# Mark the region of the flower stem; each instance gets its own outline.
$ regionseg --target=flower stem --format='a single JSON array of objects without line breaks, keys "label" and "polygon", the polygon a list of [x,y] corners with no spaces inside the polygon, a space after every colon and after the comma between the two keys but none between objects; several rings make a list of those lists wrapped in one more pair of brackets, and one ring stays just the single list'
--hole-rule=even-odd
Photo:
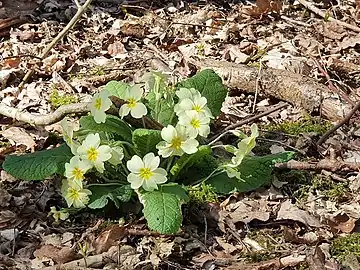
[{"label": "flower stem", "polygon": [[222,171],[224,170],[220,170],[219,172],[219,168],[214,169],[207,177],[206,177],[202,179],[200,179],[191,185],[195,187],[200,185],[201,183],[205,182],[212,177],[216,176],[224,172]]},{"label": "flower stem", "polygon": [[122,186],[125,184],[116,182],[112,182],[110,183],[98,183],[90,184],[86,185],[86,187],[97,186],[112,186],[116,185],[118,186]]},{"label": "flower stem", "polygon": [[169,158],[168,161],[167,167],[166,170],[169,174],[170,173],[170,169],[171,169],[174,158],[174,156],[173,156]]}]

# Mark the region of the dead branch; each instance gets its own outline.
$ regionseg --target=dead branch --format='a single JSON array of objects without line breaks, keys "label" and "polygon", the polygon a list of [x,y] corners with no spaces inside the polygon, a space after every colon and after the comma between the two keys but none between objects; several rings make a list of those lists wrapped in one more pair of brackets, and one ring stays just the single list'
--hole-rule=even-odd
[{"label": "dead branch", "polygon": [[[57,110],[47,115],[36,115],[26,112],[20,110],[6,105],[4,103],[0,103],[0,114],[14,119],[18,121],[27,123],[38,126],[46,125],[50,125],[59,121],[63,119],[66,115],[76,113],[80,114],[89,112],[89,102],[85,102],[81,103],[78,103],[67,105],[60,106]],[[125,117],[128,123],[135,127],[142,127],[144,122],[147,128],[160,130],[164,127],[161,124],[149,117],[145,116],[141,119],[137,119],[130,117]],[[107,111],[110,114],[118,116],[119,108],[126,102],[116,97],[111,97],[112,101],[116,106],[111,108]]]},{"label": "dead branch", "polygon": [[343,125],[347,123],[348,123],[351,118],[360,108],[360,100],[354,107],[346,116],[346,117],[339,122],[330,129],[317,141],[317,145],[319,146],[333,133]]},{"label": "dead branch", "polygon": [[[48,45],[40,56],[41,60],[45,59],[48,54],[58,41],[64,37],[67,33],[77,22],[90,4],[92,0],[86,0],[86,1],[81,7],[78,3],[78,1],[76,1],[76,6],[77,4],[78,9],[75,15],[74,16],[66,26]],[[25,75],[21,83],[20,82],[19,88],[22,88],[24,85],[32,75],[33,74],[33,70],[29,70]]]},{"label": "dead branch", "polygon": [[0,115],[2,115],[15,119],[15,120],[39,126],[44,125],[49,125],[57,122],[64,118],[67,114],[76,113],[84,113],[89,111],[88,107],[89,103],[77,103],[68,105],[64,105],[60,107],[52,113],[47,115],[34,115],[28,112],[25,112],[15,108],[8,106],[3,103],[0,103]]},{"label": "dead branch", "polygon": [[210,143],[208,144],[213,144],[214,142],[218,140],[229,131],[237,128],[243,125],[254,122],[254,121],[272,113],[288,106],[288,104],[284,103],[285,104],[280,104],[280,105],[270,109],[264,112],[254,116],[248,118],[231,125],[230,125],[219,132],[211,138],[209,140]]},{"label": "dead branch", "polygon": [[343,162],[336,160],[324,159],[315,163],[307,162],[303,162],[292,160],[282,163],[277,163],[276,162],[275,167],[279,169],[283,169],[304,170],[309,170],[318,171],[325,170],[334,172],[336,171],[345,170],[358,171],[360,168],[360,164]]},{"label": "dead branch", "polygon": [[356,32],[360,32],[360,28],[358,27],[347,23],[336,19],[330,16],[325,12],[321,10],[316,7],[311,3],[306,1],[307,0],[298,0],[298,2],[311,11],[316,14],[322,17],[323,18],[327,18],[327,21],[333,21],[342,26]]},{"label": "dead branch", "polygon": [[208,59],[195,60],[195,59],[186,57],[187,61],[195,66],[199,69],[212,69],[223,79],[223,83],[228,87],[232,89],[238,89],[245,92],[254,93],[256,89],[256,81],[259,80],[259,94],[274,97],[288,102],[295,106],[300,106],[310,113],[318,111],[321,104],[322,115],[326,118],[333,121],[341,120],[351,109],[351,104],[343,103],[324,85],[311,78],[301,74],[297,74],[284,70],[269,68],[263,69],[259,77],[257,68],[231,62]]}]

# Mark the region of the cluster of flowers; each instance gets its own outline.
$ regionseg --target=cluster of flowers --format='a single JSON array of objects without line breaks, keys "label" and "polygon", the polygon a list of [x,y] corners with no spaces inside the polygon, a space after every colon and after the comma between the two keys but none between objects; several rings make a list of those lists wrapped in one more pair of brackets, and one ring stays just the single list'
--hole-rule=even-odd
[{"label": "cluster of flowers", "polygon": [[[209,123],[213,117],[207,105],[207,100],[197,90],[193,89],[182,88],[175,93],[179,100],[174,109],[179,121],[176,126],[169,125],[161,130],[161,136],[163,140],[156,147],[158,150],[158,157],[153,153],[148,153],[142,158],[136,155],[132,156],[127,162],[126,166],[130,173],[128,174],[127,179],[133,189],[143,188],[147,191],[152,191],[158,189],[158,185],[167,182],[167,172],[164,168],[159,168],[160,162],[160,156],[167,158],[173,156],[181,156],[185,153],[192,154],[198,150],[199,143],[196,139],[198,136],[207,137],[210,131]],[[117,144],[112,146],[102,144],[99,133],[92,134],[88,134],[81,143],[73,139],[73,135],[76,127],[64,119],[61,123],[64,133],[64,139],[74,155],[69,162],[65,164],[65,178],[62,184],[61,192],[67,203],[68,207],[81,208],[85,207],[89,202],[89,196],[92,192],[84,187],[85,174],[89,171],[94,168],[101,173],[105,171],[104,163],[108,162],[113,165],[119,165],[124,157],[123,148]],[[122,105],[119,111],[119,115],[123,118],[129,114],[135,118],[140,118],[147,114],[147,108],[141,101],[144,93],[142,89],[139,85],[134,85],[125,90],[124,100],[127,102]],[[90,105],[90,111],[96,123],[105,123],[106,119],[106,112],[112,105],[109,92],[104,90],[94,96]],[[51,211],[56,220],[61,219],[67,219],[68,213],[63,210],[58,211],[53,207]]]},{"label": "cluster of flowers", "polygon": [[[196,139],[198,136],[207,137],[210,131],[210,119],[213,118],[211,112],[207,106],[207,101],[205,97],[201,96],[200,92],[195,89],[182,88],[175,93],[179,100],[174,109],[179,121],[176,126],[169,125],[163,128],[161,132],[162,141],[156,146],[159,155],[165,158],[172,156],[182,156],[184,153],[191,154],[196,153],[199,143]],[[130,173],[127,178],[133,189],[137,189],[141,187],[148,191],[152,191],[158,188],[157,185],[167,182],[167,172],[163,168],[159,168],[160,158],[153,153],[148,153],[142,158],[135,155],[126,163]],[[120,107],[119,114],[122,118],[130,113],[133,118],[140,118],[147,114],[147,107],[140,101],[143,95],[143,91],[138,84],[126,89],[124,96],[125,103]],[[103,91],[94,96],[91,107],[91,112],[96,122],[101,123],[105,122],[106,118],[106,111],[111,107],[111,103],[108,91]]]},{"label": "cluster of flowers", "polygon": [[88,204],[91,191],[83,187],[84,175],[94,167],[100,173],[104,172],[104,162],[108,162],[114,165],[116,165],[120,163],[124,156],[122,147],[118,146],[101,145],[100,135],[98,133],[92,134],[88,134],[85,139],[81,144],[73,139],[74,126],[69,124],[65,118],[62,122],[62,127],[64,131],[64,139],[74,155],[69,162],[65,164],[65,172],[64,174],[66,178],[62,183],[61,192],[69,207],[82,208]]}]

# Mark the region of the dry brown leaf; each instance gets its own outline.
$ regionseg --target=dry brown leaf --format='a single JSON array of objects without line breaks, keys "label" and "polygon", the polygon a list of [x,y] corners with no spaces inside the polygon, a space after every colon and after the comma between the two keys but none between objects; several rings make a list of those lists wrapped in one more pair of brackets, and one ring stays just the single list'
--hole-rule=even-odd
[{"label": "dry brown leaf", "polygon": [[112,56],[113,57],[117,57],[122,56],[127,53],[127,49],[126,51],[125,47],[121,41],[115,41],[115,42],[109,45],[108,48],[108,54]]},{"label": "dry brown leaf", "polygon": [[255,17],[260,17],[265,14],[274,12],[279,14],[282,8],[282,3],[281,1],[273,0],[256,0],[256,4],[251,6],[252,7],[246,7],[244,8],[244,12],[249,15]]},{"label": "dry brown leaf", "polygon": [[118,225],[112,225],[100,234],[92,244],[95,250],[95,253],[98,254],[102,253],[108,250],[112,246],[116,245],[119,240],[126,235],[126,231],[127,232],[125,228]]},{"label": "dry brown leaf", "polygon": [[237,203],[236,204],[236,209],[232,212],[230,212],[228,216],[230,217],[233,223],[242,222],[246,224],[250,223],[253,220],[267,221],[269,219],[270,215],[270,210],[267,205],[267,201],[263,200],[250,200],[246,198],[244,200]]},{"label": "dry brown leaf", "polygon": [[215,239],[218,244],[223,248],[226,253],[230,254],[238,249],[238,248],[233,245],[228,243],[221,237],[215,236]]},{"label": "dry brown leaf", "polygon": [[34,252],[34,256],[40,259],[44,258],[48,258],[52,260],[57,263],[65,263],[81,257],[81,255],[76,253],[72,248],[66,247],[62,247],[62,248],[51,245],[44,245],[38,249]]},{"label": "dry brown leaf", "polygon": [[27,149],[31,149],[34,150],[36,144],[34,140],[24,128],[18,127],[11,127],[2,132],[2,135],[9,140],[14,142],[16,146],[23,145],[25,145]]},{"label": "dry brown leaf", "polygon": [[322,226],[319,220],[313,216],[310,215],[307,211],[299,209],[296,205],[292,204],[290,200],[287,200],[281,204],[281,206],[277,214],[277,216],[276,220],[291,220],[300,222],[307,226],[314,227],[320,227]]},{"label": "dry brown leaf", "polygon": [[347,49],[348,48],[355,47],[355,46],[360,44],[360,35],[356,35],[358,36],[349,37],[345,37],[342,42],[341,42],[339,47],[343,50]]}]

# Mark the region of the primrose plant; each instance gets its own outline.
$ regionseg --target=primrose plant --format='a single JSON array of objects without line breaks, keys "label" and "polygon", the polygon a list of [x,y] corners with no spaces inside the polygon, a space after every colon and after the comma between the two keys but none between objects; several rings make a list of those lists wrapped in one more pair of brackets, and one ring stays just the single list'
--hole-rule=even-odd
[{"label": "primrose plant", "polygon": [[24,180],[42,180],[54,174],[58,174],[63,177],[61,191],[68,208],[51,208],[51,213],[57,221],[68,218],[68,214],[88,208],[95,209],[106,207],[110,202],[118,208],[123,203],[138,199],[143,206],[143,213],[150,229],[163,233],[176,233],[180,228],[182,221],[181,205],[189,201],[188,193],[189,187],[211,185],[214,192],[225,193],[236,191],[247,191],[265,183],[255,184],[248,166],[241,167],[243,162],[253,162],[251,166],[259,167],[249,155],[254,146],[258,131],[256,125],[252,125],[250,138],[239,131],[233,131],[232,137],[238,136],[237,146],[209,142],[210,127],[215,118],[219,116],[221,107],[227,93],[219,76],[211,70],[204,70],[193,77],[176,84],[170,83],[170,78],[161,73],[151,72],[143,76],[143,82],[131,85],[123,82],[111,81],[98,93],[94,95],[89,106],[90,114],[80,118],[78,126],[68,118],[61,121],[65,143],[55,148],[19,156],[9,155],[2,166],[10,174]]}]

